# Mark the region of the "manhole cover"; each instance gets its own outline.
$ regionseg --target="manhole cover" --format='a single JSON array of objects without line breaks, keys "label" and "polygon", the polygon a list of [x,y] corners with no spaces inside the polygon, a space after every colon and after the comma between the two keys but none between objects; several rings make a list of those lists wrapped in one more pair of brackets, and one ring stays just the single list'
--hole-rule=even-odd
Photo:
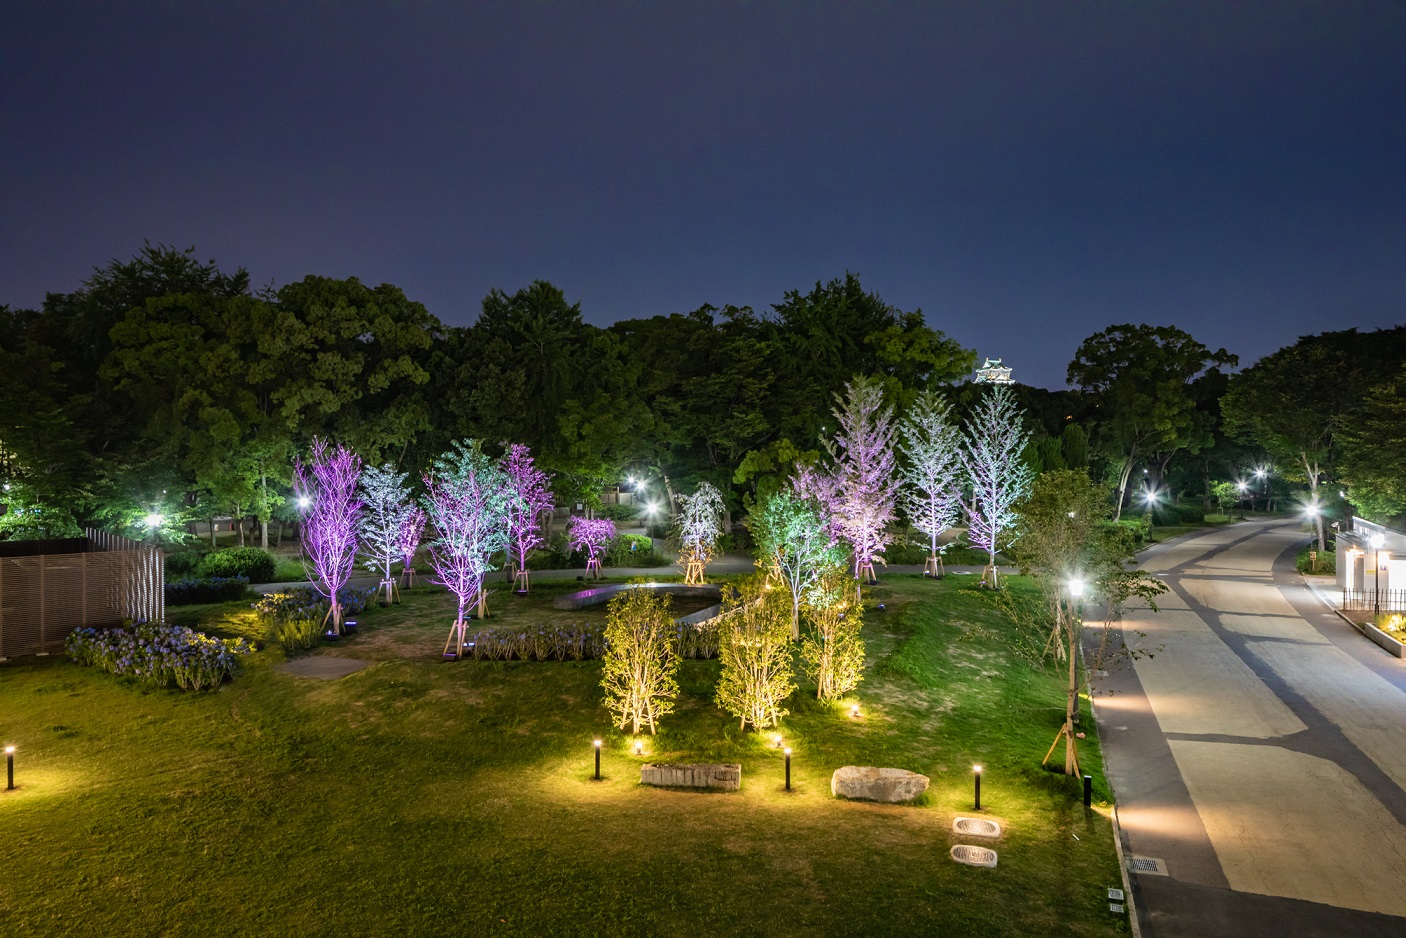
[{"label": "manhole cover", "polygon": [[959,817],[953,821],[953,829],[955,833],[984,837],[999,837],[1001,833],[1001,826],[996,822],[981,818]]},{"label": "manhole cover", "polygon": [[1164,876],[1168,875],[1165,862],[1157,858],[1130,856],[1127,862],[1128,868],[1133,872]]},{"label": "manhole cover", "polygon": [[997,866],[997,853],[987,848],[970,845],[956,845],[951,848],[950,855],[957,862],[968,865],[993,868]]}]

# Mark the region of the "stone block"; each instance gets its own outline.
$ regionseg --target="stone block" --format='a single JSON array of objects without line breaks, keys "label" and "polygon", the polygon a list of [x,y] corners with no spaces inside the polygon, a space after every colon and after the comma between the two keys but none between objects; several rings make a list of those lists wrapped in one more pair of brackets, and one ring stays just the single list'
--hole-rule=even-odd
[{"label": "stone block", "polygon": [[903,769],[866,766],[845,766],[835,771],[832,776],[832,794],[844,798],[890,803],[898,803],[912,801],[925,791],[929,784],[929,777]]},{"label": "stone block", "polygon": [[740,789],[741,764],[646,764],[641,767],[641,783],[661,787],[697,788],[720,790],[736,790]]}]

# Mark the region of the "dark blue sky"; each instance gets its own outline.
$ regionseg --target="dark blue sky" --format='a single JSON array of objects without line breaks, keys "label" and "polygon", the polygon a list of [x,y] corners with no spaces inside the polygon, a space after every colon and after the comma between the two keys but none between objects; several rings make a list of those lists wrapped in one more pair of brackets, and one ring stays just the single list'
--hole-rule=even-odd
[{"label": "dark blue sky", "polygon": [[6,4],[0,47],[0,303],[34,307],[47,290],[70,291],[100,262],[133,254],[145,239],[177,244],[277,283],[314,273],[396,283],[449,323],[471,322],[487,289],[553,280],[596,322],[733,303],[763,308],[789,290],[853,271],[895,306],[924,309],[933,326],[1015,367],[1017,380],[1057,387],[1080,339],[1115,322],[1173,323],[1250,361],[1306,332],[1406,322],[1406,6],[1400,3],[1148,3],[825,4],[293,3]]}]

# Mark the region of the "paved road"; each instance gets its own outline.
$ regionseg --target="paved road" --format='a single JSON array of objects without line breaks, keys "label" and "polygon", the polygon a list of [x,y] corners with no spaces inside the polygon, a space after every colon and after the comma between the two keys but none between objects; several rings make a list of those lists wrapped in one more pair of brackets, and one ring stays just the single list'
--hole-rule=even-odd
[{"label": "paved road", "polygon": [[1160,860],[1166,875],[1132,873],[1146,938],[1181,936],[1406,936],[1406,666],[1344,624],[1294,573],[1292,558],[1307,538],[1294,525],[1264,520],[1236,525],[1157,546],[1144,553],[1144,567],[1165,580],[1171,591],[1159,601],[1160,612],[1130,609],[1124,628],[1128,643],[1155,655],[1117,664],[1096,681],[1097,710],[1108,768],[1118,801],[1125,851],[1131,856]]}]

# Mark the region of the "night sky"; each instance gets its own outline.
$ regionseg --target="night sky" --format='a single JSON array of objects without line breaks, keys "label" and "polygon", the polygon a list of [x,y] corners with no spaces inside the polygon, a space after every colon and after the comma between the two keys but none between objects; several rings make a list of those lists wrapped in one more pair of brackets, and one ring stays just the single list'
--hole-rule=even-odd
[{"label": "night sky", "polygon": [[470,324],[490,287],[513,291],[537,278],[553,281],[596,323],[731,303],[764,309],[786,291],[855,271],[868,289],[1015,369],[1015,379],[1056,388],[1080,339],[1115,322],[1174,324],[1241,355],[1243,365],[1307,332],[1406,322],[1406,5],[1397,2],[816,4],[292,3],[17,4],[10,0],[0,24],[0,303],[37,307],[46,291],[72,291],[96,264],[133,255],[145,240],[195,247],[227,268],[247,266],[256,285],[319,274],[398,284],[448,323]]}]

